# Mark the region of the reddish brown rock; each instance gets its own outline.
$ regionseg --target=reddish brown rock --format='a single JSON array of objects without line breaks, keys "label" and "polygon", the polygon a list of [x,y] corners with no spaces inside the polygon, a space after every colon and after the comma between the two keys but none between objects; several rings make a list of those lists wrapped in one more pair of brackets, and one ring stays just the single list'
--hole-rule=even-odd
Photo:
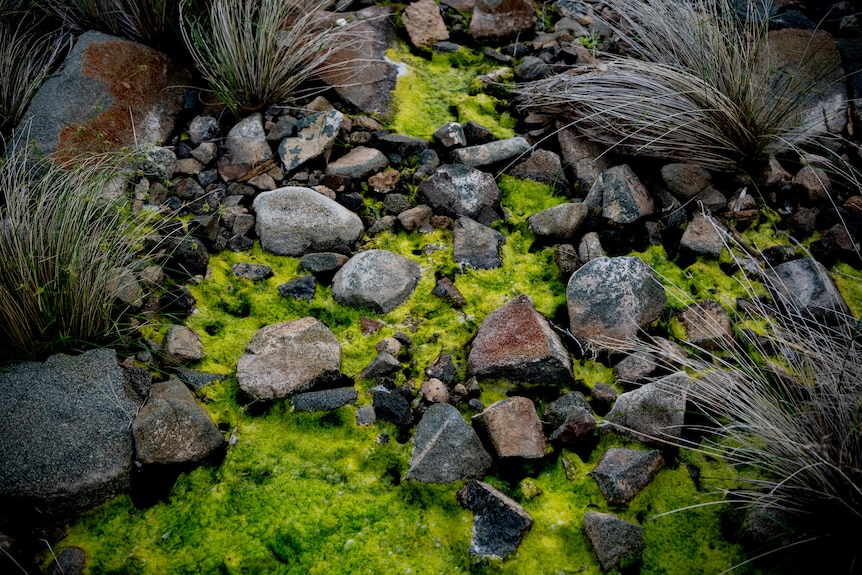
[{"label": "reddish brown rock", "polygon": [[435,42],[449,40],[449,35],[442,17],[438,3],[434,0],[418,0],[405,8],[402,14],[402,21],[413,45],[419,49],[430,48]]},{"label": "reddish brown rock", "polygon": [[475,39],[484,39],[495,38],[499,39],[513,37],[521,33],[531,30],[536,21],[534,0],[475,0],[473,15],[469,27],[469,32]]},{"label": "reddish brown rock", "polygon": [[539,459],[544,456],[547,445],[542,431],[542,427],[533,402],[528,398],[515,396],[495,403],[472,418],[473,427],[492,449],[494,455],[500,459],[514,457],[529,459]]}]

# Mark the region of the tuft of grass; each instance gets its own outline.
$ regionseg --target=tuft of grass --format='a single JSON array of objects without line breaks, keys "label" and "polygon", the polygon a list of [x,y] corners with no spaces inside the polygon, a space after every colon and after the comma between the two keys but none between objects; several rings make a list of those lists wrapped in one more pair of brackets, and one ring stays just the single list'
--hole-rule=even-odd
[{"label": "tuft of grass", "polygon": [[822,53],[823,36],[815,34],[796,64],[776,65],[767,43],[769,22],[765,15],[772,1],[747,2],[740,15],[734,0],[610,0],[605,3],[619,16],[619,22],[608,22],[628,55],[604,54],[600,64],[579,66],[570,72],[522,85],[514,90],[521,111],[534,109],[569,120],[584,135],[625,153],[638,154],[697,164],[710,169],[730,171],[783,149],[798,146],[820,134],[816,128],[824,119],[808,113],[811,99],[819,95],[820,83],[839,74],[838,65]]},{"label": "tuft of grass", "polygon": [[258,110],[270,105],[288,102],[295,98],[302,85],[326,72],[341,71],[346,63],[330,58],[338,51],[360,40],[355,22],[336,17],[325,9],[330,3],[315,0],[309,3],[298,0],[212,0],[204,16],[189,15],[189,1],[183,0],[180,5],[182,36],[196,66],[218,97],[235,113]]},{"label": "tuft of grass", "polygon": [[[829,324],[816,320],[811,310],[803,307],[766,265],[762,277],[771,298],[763,296],[759,281],[738,275],[747,296],[735,315],[735,340],[722,339],[719,325],[705,324],[703,330],[714,333],[721,346],[714,352],[691,345],[692,355],[668,358],[657,341],[611,342],[610,347],[622,352],[647,351],[664,360],[667,369],[685,369],[695,380],[670,392],[686,394],[690,411],[682,441],[664,440],[724,461],[737,469],[739,475],[726,491],[726,501],[770,516],[785,532],[761,551],[785,563],[780,568],[848,573],[858,569],[858,547],[848,537],[862,527],[862,331],[862,321],[838,310]],[[685,288],[669,286],[677,298],[686,298]],[[806,553],[788,554],[783,550],[797,547]]]},{"label": "tuft of grass", "polygon": [[40,356],[59,351],[72,351],[82,346],[103,343],[120,335],[118,296],[137,284],[131,260],[140,249],[145,236],[152,228],[146,218],[132,218],[121,204],[102,198],[103,189],[118,173],[119,161],[116,157],[96,156],[60,163],[38,157],[32,147],[25,143],[26,134],[13,134],[0,168],[0,343],[3,354],[15,359]]}]

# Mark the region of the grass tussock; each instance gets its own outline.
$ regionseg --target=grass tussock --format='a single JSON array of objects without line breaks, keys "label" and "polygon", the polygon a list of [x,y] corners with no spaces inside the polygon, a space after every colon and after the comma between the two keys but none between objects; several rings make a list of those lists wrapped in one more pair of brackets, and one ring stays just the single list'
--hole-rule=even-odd
[{"label": "grass tussock", "polygon": [[580,66],[568,73],[521,85],[514,91],[521,111],[535,110],[570,120],[585,136],[628,154],[638,154],[692,163],[711,169],[730,171],[788,147],[799,146],[819,133],[824,116],[810,113],[811,102],[820,98],[823,83],[841,76],[840,63],[827,56],[821,45],[826,39],[816,33],[790,63],[774,58],[767,41],[769,2],[747,2],[740,10],[734,0],[609,0],[605,3],[618,15],[618,21],[608,22],[626,54],[604,54],[599,64]]},{"label": "grass tussock", "polygon": [[123,204],[102,197],[105,187],[118,173],[119,162],[116,158],[97,156],[58,164],[49,159],[41,158],[20,137],[12,140],[0,165],[0,334],[1,356],[16,359],[41,356],[58,351],[71,351],[81,347],[115,340],[121,331],[117,318],[120,311],[119,296],[137,283],[132,267],[132,258],[140,249],[145,236],[152,228],[145,218],[132,218]]},{"label": "grass tussock", "polygon": [[[690,345],[691,355],[670,357],[660,341],[608,342],[612,349],[625,352],[646,351],[663,360],[667,369],[685,369],[694,381],[672,392],[686,394],[689,409],[683,441],[665,440],[721,459],[739,470],[739,478],[727,492],[726,502],[743,505],[778,524],[778,535],[758,551],[779,563],[781,572],[856,573],[860,567],[859,548],[854,539],[862,524],[862,322],[840,309],[813,309],[800,305],[795,294],[766,265],[761,278],[771,297],[759,295],[758,280],[740,279],[749,296],[736,312],[733,341],[723,337],[720,325],[704,322],[703,331],[714,334],[710,341],[719,342],[716,350]],[[685,290],[679,289],[673,295],[686,299]],[[799,549],[799,554],[784,552]]]},{"label": "grass tussock", "polygon": [[288,102],[295,98],[301,86],[327,72],[339,71],[345,63],[332,58],[336,52],[360,40],[356,31],[355,21],[350,22],[327,11],[328,3],[317,0],[213,0],[204,16],[189,15],[189,1],[181,3],[182,35],[197,68],[219,98],[235,113],[258,110],[270,105]]}]

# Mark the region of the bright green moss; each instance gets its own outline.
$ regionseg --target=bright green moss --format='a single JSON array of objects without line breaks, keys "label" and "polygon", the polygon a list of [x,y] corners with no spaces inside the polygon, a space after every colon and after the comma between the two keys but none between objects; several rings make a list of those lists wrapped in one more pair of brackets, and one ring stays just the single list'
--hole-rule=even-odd
[{"label": "bright green moss", "polygon": [[844,300],[850,309],[852,315],[857,319],[862,318],[862,271],[855,269],[849,265],[844,263],[840,263],[835,265],[831,271],[831,275]]}]

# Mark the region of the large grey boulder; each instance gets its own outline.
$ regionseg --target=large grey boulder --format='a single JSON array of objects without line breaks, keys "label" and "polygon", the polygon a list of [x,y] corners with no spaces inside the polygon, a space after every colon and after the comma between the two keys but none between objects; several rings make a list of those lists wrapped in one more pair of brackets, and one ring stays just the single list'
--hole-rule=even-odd
[{"label": "large grey boulder", "polygon": [[192,394],[184,384],[176,378],[153,384],[148,401],[139,411],[131,429],[135,443],[135,459],[142,464],[159,464],[163,465],[200,462],[216,452],[223,444],[224,438],[208,414],[197,402]]},{"label": "large grey boulder", "polygon": [[253,207],[257,215],[255,228],[263,250],[276,254],[296,257],[310,251],[325,251],[339,244],[351,244],[357,241],[365,229],[359,216],[338,203],[311,189],[299,187],[286,187],[259,194],[253,202]]},{"label": "large grey boulder", "polygon": [[583,529],[599,561],[602,571],[606,572],[612,570],[621,563],[638,557],[645,547],[642,527],[618,518],[612,514],[590,511],[585,514],[582,524]]},{"label": "large grey boulder", "polygon": [[645,326],[659,317],[666,305],[666,295],[658,277],[649,265],[636,257],[600,257],[590,261],[573,273],[568,283],[566,291],[571,333],[577,338],[599,344],[602,337],[625,339],[635,336],[639,328]]},{"label": "large grey boulder", "polygon": [[474,520],[469,551],[472,556],[504,559],[516,549],[534,521],[521,505],[489,484],[472,479],[459,490],[457,496],[461,505],[474,512]]},{"label": "large grey boulder", "polygon": [[646,384],[635,390],[621,394],[617,399],[612,409],[605,417],[603,430],[607,430],[647,444],[660,446],[669,441],[678,440],[681,436],[685,413],[688,379],[686,372],[677,372],[654,382]]},{"label": "large grey boulder", "polygon": [[130,429],[138,404],[124,396],[124,375],[113,350],[101,349],[87,352],[78,356],[53,355],[43,363],[28,362],[11,365],[0,370],[0,502],[34,504],[45,512],[75,511],[94,506],[131,488],[133,441]]},{"label": "large grey boulder", "polygon": [[465,216],[483,223],[491,223],[482,218],[483,210],[498,210],[500,203],[500,191],[492,175],[461,164],[443,166],[419,185],[417,192],[417,200],[430,206],[437,212],[450,217]]},{"label": "large grey boulder", "polygon": [[413,292],[421,277],[421,268],[415,261],[386,250],[369,250],[353,256],[335,275],[332,286],[332,294],[335,300],[344,305],[368,308],[378,313],[388,313],[406,301]]},{"label": "large grey boulder", "polygon": [[781,302],[784,307],[792,310],[803,318],[834,325],[846,318],[849,310],[841,295],[824,266],[812,258],[802,258],[780,264],[771,269],[763,278],[774,300]]},{"label": "large grey boulder", "polygon": [[297,320],[266,326],[262,328],[253,336],[237,364],[237,381],[239,389],[252,398],[265,400],[281,398],[306,390],[320,383],[332,382],[340,376],[341,356],[340,345],[333,334],[325,325],[315,318],[306,317]]},{"label": "large grey boulder", "polygon": [[144,143],[160,144],[166,141],[174,131],[183,106],[183,87],[191,82],[190,74],[166,55],[144,45],[98,32],[90,31],[81,35],[58,71],[47,78],[31,102],[25,117],[31,122],[28,136],[43,153],[68,157],[84,152],[103,152],[106,148],[118,150],[124,147],[131,149]]},{"label": "large grey boulder", "polygon": [[566,386],[574,381],[571,358],[561,340],[544,317],[536,311],[531,298],[523,293],[491,313],[483,320],[473,341],[467,361],[467,377],[493,378],[526,384],[548,384]]},{"label": "large grey boulder", "polygon": [[482,478],[492,463],[491,457],[485,450],[477,434],[467,423],[455,407],[446,403],[435,403],[428,408],[417,426],[413,439],[414,443],[410,466],[405,478],[430,483],[449,483],[463,479]]}]

